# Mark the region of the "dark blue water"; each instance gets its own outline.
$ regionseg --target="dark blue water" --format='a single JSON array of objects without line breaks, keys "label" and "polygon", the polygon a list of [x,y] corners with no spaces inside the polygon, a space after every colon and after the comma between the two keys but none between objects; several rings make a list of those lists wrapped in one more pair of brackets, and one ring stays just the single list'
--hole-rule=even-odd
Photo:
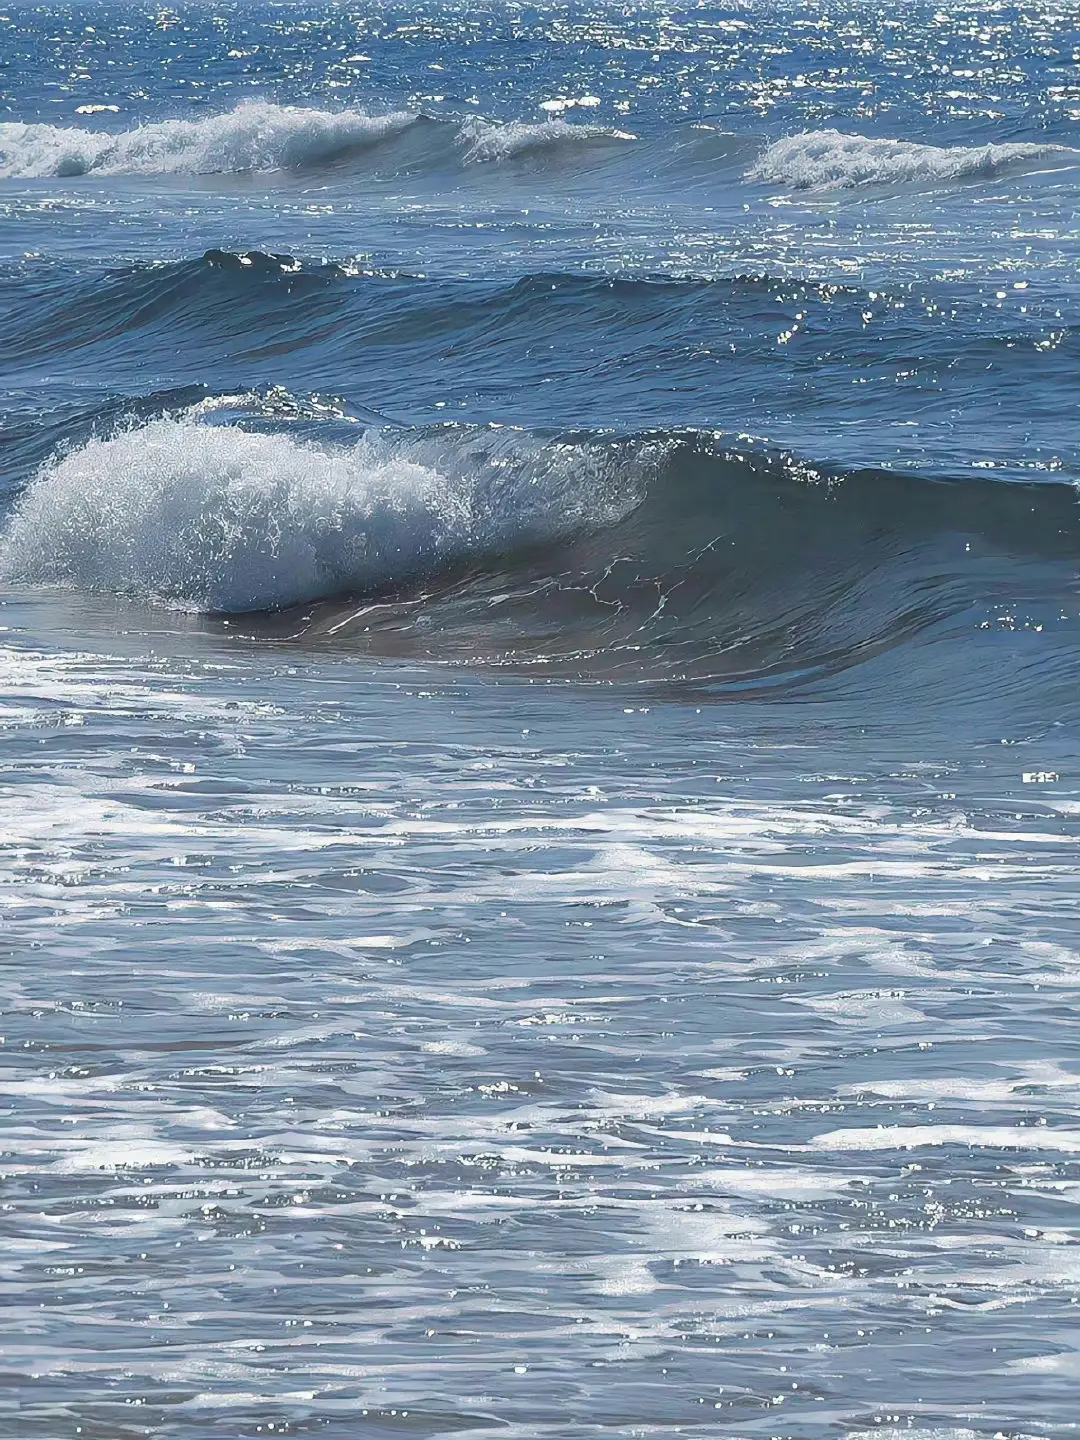
[{"label": "dark blue water", "polygon": [[1078,1412],[1080,648],[1080,23],[1069,7],[417,5],[9,8],[0,15],[0,1262],[0,1434],[14,1440],[162,1436],[716,1436],[792,1440],[1067,1440]]}]

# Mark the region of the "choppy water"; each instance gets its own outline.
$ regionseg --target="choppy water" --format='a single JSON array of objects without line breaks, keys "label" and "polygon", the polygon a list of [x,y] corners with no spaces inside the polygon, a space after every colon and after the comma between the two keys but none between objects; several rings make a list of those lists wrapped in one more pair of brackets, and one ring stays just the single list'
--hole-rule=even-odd
[{"label": "choppy water", "polygon": [[0,1435],[16,1440],[327,1436],[722,1436],[740,1440],[1066,1440],[1080,1415],[1080,885],[1079,360],[1080,30],[1070,7],[414,5],[339,8],[14,7],[0,15],[0,1144]]}]

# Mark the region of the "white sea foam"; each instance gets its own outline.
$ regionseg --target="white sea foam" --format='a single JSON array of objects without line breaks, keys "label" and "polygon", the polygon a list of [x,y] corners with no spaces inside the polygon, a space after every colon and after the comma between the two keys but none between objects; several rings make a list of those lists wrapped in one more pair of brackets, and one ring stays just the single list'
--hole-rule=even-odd
[{"label": "white sea foam", "polygon": [[951,181],[990,176],[1011,165],[1075,153],[1060,146],[1045,144],[991,144],[980,147],[943,147],[885,138],[869,138],[828,129],[794,134],[769,145],[747,173],[747,179],[794,189],[829,190],[869,184],[898,184]]},{"label": "white sea foam", "polygon": [[629,142],[637,138],[630,133],[597,124],[571,124],[559,118],[536,123],[514,122],[504,124],[475,120],[463,124],[461,134],[466,160],[473,163],[499,163],[522,156],[590,142],[603,141]]},{"label": "white sea foam", "polygon": [[251,433],[234,426],[207,426],[190,417],[158,420],[109,439],[98,439],[44,467],[23,496],[0,543],[0,574],[21,583],[54,584],[154,598],[192,609],[236,612],[271,608],[347,591],[372,591],[407,583],[461,560],[540,541],[616,518],[637,502],[632,477],[621,475],[599,452],[572,445],[535,443],[507,432],[445,431],[426,436],[368,435],[351,447],[325,448],[282,435]]},{"label": "white sea foam", "polygon": [[408,127],[417,117],[408,111],[372,116],[354,110],[328,111],[248,101],[223,114],[196,120],[173,119],[114,133],[86,128],[12,122],[0,123],[0,178],[74,177],[92,172],[107,175],[236,173],[296,168],[325,161],[351,150],[371,145]]}]

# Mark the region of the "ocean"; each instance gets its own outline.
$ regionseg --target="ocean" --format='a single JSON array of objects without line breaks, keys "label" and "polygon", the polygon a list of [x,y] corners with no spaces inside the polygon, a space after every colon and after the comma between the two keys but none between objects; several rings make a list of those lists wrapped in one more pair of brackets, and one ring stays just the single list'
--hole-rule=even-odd
[{"label": "ocean", "polygon": [[246,1440],[250,1437],[815,1440],[1068,1440],[1080,1431],[1080,11],[1065,3],[609,3],[605,0],[140,6],[14,2],[0,12],[0,1434],[6,1440]]}]

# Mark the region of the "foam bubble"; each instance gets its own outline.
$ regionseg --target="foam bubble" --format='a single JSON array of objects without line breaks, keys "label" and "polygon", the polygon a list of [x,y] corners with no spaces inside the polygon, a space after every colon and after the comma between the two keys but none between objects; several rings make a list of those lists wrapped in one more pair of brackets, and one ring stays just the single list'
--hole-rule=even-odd
[{"label": "foam bubble", "polygon": [[160,600],[188,609],[237,612],[275,608],[327,595],[386,590],[459,562],[550,539],[620,517],[638,501],[633,478],[598,450],[495,432],[450,429],[432,434],[367,434],[354,446],[327,448],[278,434],[251,433],[233,425],[206,425],[190,416],[160,419],[108,439],[97,439],[44,467],[21,498],[0,544],[0,573],[20,583],[66,585]]},{"label": "foam bubble", "polygon": [[991,144],[980,147],[942,147],[884,138],[869,138],[828,129],[790,135],[769,146],[747,173],[746,179],[796,189],[828,190],[862,185],[946,181],[989,176],[1012,164],[1072,153],[1063,147],[1047,144]]},{"label": "foam bubble", "polygon": [[409,111],[370,116],[354,110],[335,112],[248,101],[225,113],[195,121],[175,119],[114,133],[75,127],[9,122],[0,124],[0,178],[72,177],[93,172],[105,175],[235,173],[304,167],[374,143],[405,130],[417,117]]}]

